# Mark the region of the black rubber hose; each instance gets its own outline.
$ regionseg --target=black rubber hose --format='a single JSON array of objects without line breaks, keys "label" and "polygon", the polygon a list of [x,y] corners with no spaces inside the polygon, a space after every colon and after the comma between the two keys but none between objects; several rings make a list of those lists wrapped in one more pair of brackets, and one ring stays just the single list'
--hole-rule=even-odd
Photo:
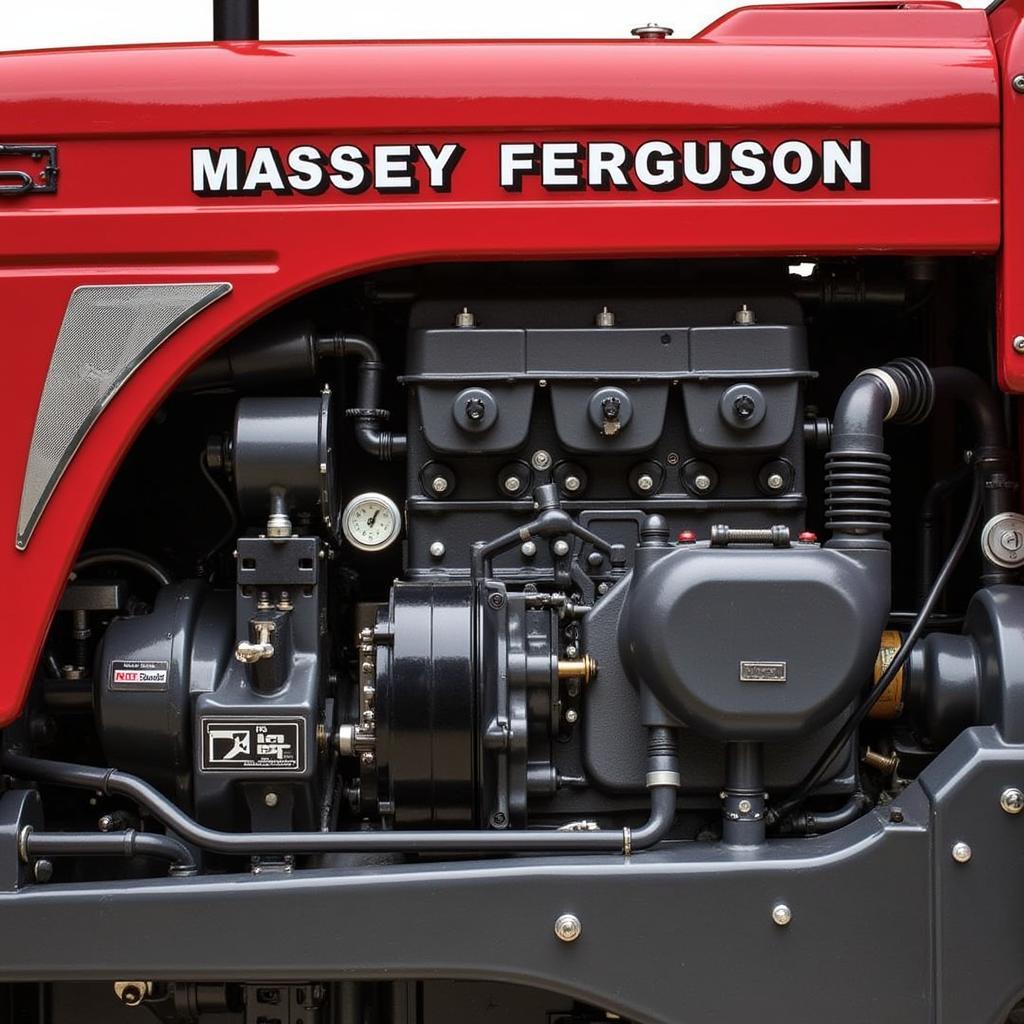
[{"label": "black rubber hose", "polygon": [[793,815],[779,823],[778,831],[780,835],[797,835],[822,834],[837,830],[857,819],[867,810],[871,802],[865,794],[856,792],[849,800],[836,810],[827,812],[804,811]]},{"label": "black rubber hose", "polygon": [[24,857],[81,856],[122,856],[128,858],[139,856],[149,856],[171,861],[175,875],[194,874],[197,869],[193,856],[185,845],[173,837],[140,832],[130,829],[121,832],[101,833],[42,833],[27,825],[18,840]]},{"label": "black rubber hose", "polygon": [[935,577],[936,536],[941,510],[947,503],[950,495],[963,483],[972,476],[972,466],[965,464],[949,476],[932,484],[925,496],[919,520],[919,545],[917,595],[918,602],[923,602]]},{"label": "black rubber hose", "polygon": [[992,389],[974,372],[958,366],[935,367],[931,371],[938,397],[947,397],[964,405],[971,414],[975,433],[976,456],[983,453],[988,449],[1001,449],[1005,452],[1007,441],[1001,406]]},{"label": "black rubber hose", "polygon": [[150,557],[127,549],[111,549],[92,550],[84,555],[74,564],[74,571],[77,572],[100,565],[111,564],[125,565],[147,573],[163,586],[172,583],[172,577],[166,569]]},{"label": "black rubber hose", "polygon": [[769,823],[775,823],[785,818],[801,804],[810,794],[871,709],[889,686],[908,658],[916,642],[924,631],[937,601],[972,538],[981,509],[983,497],[983,476],[979,471],[975,477],[970,505],[961,530],[946,560],[938,574],[901,647],[877,682],[830,743],[803,782],[780,804],[768,812]]},{"label": "black rubber hose", "polygon": [[319,339],[317,348],[319,356],[354,357],[358,359],[356,408],[347,410],[347,415],[354,420],[355,439],[363,450],[383,461],[388,461],[407,452],[407,436],[383,429],[389,411],[381,407],[382,382],[385,366],[377,347],[370,339],[355,335],[340,335]]},{"label": "black rubber hose", "polygon": [[227,833],[200,825],[144,780],[116,770],[84,766],[5,753],[1,761],[5,770],[18,777],[56,785],[67,785],[129,798],[182,838],[197,847],[226,854],[242,855],[359,852],[423,853],[534,853],[605,852],[624,853],[651,848],[667,833],[674,819],[677,785],[651,785],[651,811],[648,821],[637,830],[625,829],[586,831],[417,831],[306,833]]}]

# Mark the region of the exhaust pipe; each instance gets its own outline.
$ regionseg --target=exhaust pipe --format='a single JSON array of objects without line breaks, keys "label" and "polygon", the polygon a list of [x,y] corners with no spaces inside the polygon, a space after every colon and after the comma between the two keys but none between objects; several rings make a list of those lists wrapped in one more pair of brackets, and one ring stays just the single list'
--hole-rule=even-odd
[{"label": "exhaust pipe", "polygon": [[213,12],[214,41],[255,41],[259,39],[259,0],[214,0]]}]

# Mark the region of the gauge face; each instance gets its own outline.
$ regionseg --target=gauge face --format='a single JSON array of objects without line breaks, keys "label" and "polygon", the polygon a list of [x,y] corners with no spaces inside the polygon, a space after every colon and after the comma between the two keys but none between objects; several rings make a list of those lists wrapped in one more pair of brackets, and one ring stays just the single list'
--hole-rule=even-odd
[{"label": "gauge face", "polygon": [[344,536],[355,547],[364,551],[379,551],[385,549],[398,538],[401,526],[401,516],[397,505],[387,496],[379,493],[370,492],[354,497],[345,508],[342,519]]}]

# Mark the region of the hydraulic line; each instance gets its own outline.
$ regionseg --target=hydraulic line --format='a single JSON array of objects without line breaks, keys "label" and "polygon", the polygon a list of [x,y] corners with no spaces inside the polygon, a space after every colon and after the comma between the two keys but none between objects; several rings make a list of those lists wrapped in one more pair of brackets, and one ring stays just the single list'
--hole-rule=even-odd
[{"label": "hydraulic line", "polygon": [[557,853],[592,852],[629,853],[651,848],[665,836],[674,822],[679,776],[674,733],[666,729],[652,729],[649,765],[650,813],[647,822],[635,830],[629,828],[571,832],[545,831],[415,831],[310,833],[229,833],[211,829],[196,822],[151,785],[135,776],[117,770],[71,764],[6,753],[1,760],[5,771],[22,778],[50,784],[71,786],[129,798],[162,823],[170,831],[197,847],[225,854],[244,855],[361,852],[420,853]]},{"label": "hydraulic line", "polygon": [[169,860],[172,864],[172,873],[179,875],[194,874],[197,870],[193,856],[185,845],[173,837],[139,832],[130,828],[121,832],[99,833],[45,833],[34,830],[31,826],[25,826],[19,836],[19,853],[24,861],[39,857],[68,856],[122,856],[128,858],[139,856],[149,856]]},{"label": "hydraulic line", "polygon": [[768,812],[769,823],[775,823],[785,818],[803,802],[821,780],[826,771],[857,729],[872,707],[886,690],[905,663],[914,645],[924,631],[937,601],[973,536],[983,501],[983,476],[979,470],[975,477],[970,505],[961,530],[946,560],[932,585],[902,646],[866,697],[849,718],[822,754],[806,778],[786,800]]}]

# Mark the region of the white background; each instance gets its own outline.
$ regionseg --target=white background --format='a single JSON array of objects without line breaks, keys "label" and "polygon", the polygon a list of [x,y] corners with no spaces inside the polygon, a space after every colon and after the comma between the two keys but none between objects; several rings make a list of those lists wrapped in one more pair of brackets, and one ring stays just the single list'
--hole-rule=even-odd
[{"label": "white background", "polygon": [[[261,37],[267,39],[419,38],[565,38],[628,37],[631,27],[653,21],[674,28],[677,37],[692,35],[726,11],[743,4],[743,0],[469,0],[261,0]],[[0,51],[120,43],[208,40],[212,32],[212,0],[0,0]],[[983,7],[987,0],[966,0],[964,6]]]}]

